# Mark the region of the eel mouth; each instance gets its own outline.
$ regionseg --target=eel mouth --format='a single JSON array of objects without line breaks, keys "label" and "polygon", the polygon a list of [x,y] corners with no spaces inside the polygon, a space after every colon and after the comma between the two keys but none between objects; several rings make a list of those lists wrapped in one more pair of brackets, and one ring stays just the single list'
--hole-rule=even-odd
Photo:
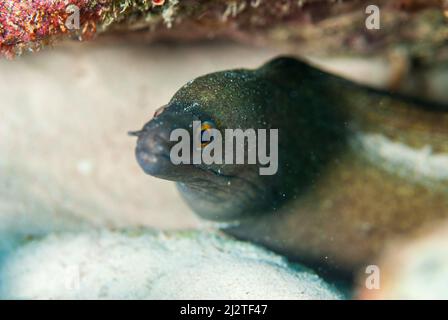
[{"label": "eel mouth", "polygon": [[135,152],[136,158],[138,163],[145,173],[152,176],[159,177],[167,179],[171,177],[169,180],[177,180],[177,176],[176,171],[178,170],[171,160],[170,153],[171,146],[168,140],[165,139],[161,134],[150,131],[143,130],[141,131],[128,133],[138,137]]},{"label": "eel mouth", "polygon": [[129,132],[128,135],[138,137],[135,151],[135,155],[138,163],[145,173],[155,177],[178,182],[191,183],[213,182],[219,184],[227,185],[228,181],[233,180],[237,176],[228,175],[214,169],[195,164],[174,164],[170,155],[171,149],[176,142],[172,142],[167,139],[168,134],[160,130],[150,130],[144,129],[140,131]]},{"label": "eel mouth", "polygon": [[176,167],[170,160],[169,155],[161,153],[155,153],[142,150],[137,147],[136,150],[136,156],[138,163],[145,173],[152,176],[159,177],[167,179],[169,176],[173,176],[172,180],[176,180],[173,175],[173,171]]}]

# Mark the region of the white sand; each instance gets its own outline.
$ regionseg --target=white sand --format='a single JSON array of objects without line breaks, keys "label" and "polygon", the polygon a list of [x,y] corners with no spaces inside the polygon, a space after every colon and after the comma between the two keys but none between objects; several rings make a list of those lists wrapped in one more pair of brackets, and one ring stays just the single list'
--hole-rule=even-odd
[{"label": "white sand", "polygon": [[343,297],[312,272],[296,265],[290,265],[282,258],[250,244],[231,240],[213,233],[199,232],[173,232],[167,233],[148,231],[120,232],[93,231],[77,234],[52,235],[42,240],[31,241],[17,250],[13,250],[3,255],[4,261],[0,273],[0,298],[41,299],[235,299],[335,299]]}]

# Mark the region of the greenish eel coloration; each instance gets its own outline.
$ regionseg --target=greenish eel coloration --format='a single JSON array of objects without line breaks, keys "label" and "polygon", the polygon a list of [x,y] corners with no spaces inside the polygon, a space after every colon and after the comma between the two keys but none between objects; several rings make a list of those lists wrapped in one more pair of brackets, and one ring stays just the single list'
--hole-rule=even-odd
[{"label": "greenish eel coloration", "polygon": [[[448,107],[424,102],[390,93],[370,89],[326,73],[293,58],[282,57],[273,60],[256,70],[239,69],[214,73],[197,78],[180,89],[163,109],[139,131],[136,152],[137,160],[146,173],[160,178],[176,181],[185,200],[200,217],[210,220],[227,223],[226,232],[239,238],[254,241],[294,259],[351,273],[367,265],[377,264],[377,256],[389,241],[395,237],[418,234],[426,225],[448,217]],[[212,121],[220,131],[227,129],[279,129],[278,173],[271,176],[259,176],[259,165],[216,164],[210,165],[173,165],[169,159],[170,150],[174,143],[169,138],[173,129],[182,128],[191,131],[192,120]]]}]

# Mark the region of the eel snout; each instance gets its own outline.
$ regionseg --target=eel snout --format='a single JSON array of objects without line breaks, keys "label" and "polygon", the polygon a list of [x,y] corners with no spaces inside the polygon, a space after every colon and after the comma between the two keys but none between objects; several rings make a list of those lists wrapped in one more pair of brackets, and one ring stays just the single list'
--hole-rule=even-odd
[{"label": "eel snout", "polygon": [[138,137],[135,152],[137,161],[145,173],[154,176],[163,177],[169,174],[174,167],[170,159],[170,151],[174,143],[170,141],[171,128],[167,125],[163,125],[163,123],[154,119],[145,126],[143,130],[128,133],[129,135]]},{"label": "eel snout", "polygon": [[138,131],[129,132],[129,135],[137,137],[137,144],[135,150],[135,154],[138,163],[145,173],[163,179],[178,181],[183,179],[187,173],[185,171],[187,165],[176,165],[171,161],[170,154],[172,148],[178,141],[170,141],[170,136],[174,129],[183,128],[188,128],[188,124],[191,120],[191,117],[185,116],[178,114],[163,114],[154,118],[145,125],[142,130]]}]

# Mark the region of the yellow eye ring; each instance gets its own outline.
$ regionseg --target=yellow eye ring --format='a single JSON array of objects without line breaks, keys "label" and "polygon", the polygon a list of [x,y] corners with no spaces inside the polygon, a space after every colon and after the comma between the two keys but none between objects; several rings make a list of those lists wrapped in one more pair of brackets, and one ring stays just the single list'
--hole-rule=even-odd
[{"label": "yellow eye ring", "polygon": [[210,121],[204,121],[201,125],[201,147],[204,147],[208,145],[211,141],[206,141],[202,139],[205,132],[206,132],[211,129],[214,129],[215,127],[214,123]]}]

